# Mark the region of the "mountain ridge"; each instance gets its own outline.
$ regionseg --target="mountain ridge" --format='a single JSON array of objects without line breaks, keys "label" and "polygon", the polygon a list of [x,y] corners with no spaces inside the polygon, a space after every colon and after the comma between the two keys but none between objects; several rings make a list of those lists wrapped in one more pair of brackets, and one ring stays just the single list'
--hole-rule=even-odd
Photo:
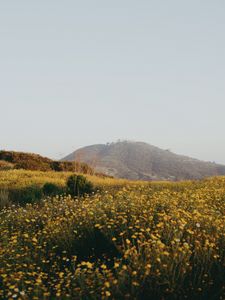
[{"label": "mountain ridge", "polygon": [[175,180],[198,179],[210,176],[225,175],[225,167],[224,165],[203,161],[183,155],[179,155],[174,153],[169,150],[164,150],[144,142],[121,141],[113,143],[91,145],[78,149],[61,160],[73,161],[74,160],[86,163],[94,168],[99,172],[105,173],[111,176],[137,180]]}]

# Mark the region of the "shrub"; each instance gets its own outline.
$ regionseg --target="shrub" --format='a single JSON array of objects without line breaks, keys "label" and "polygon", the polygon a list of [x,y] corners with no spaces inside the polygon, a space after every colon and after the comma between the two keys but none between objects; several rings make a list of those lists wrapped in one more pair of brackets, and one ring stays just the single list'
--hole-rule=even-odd
[{"label": "shrub", "polygon": [[4,208],[5,207],[9,206],[10,204],[9,196],[9,192],[7,190],[3,189],[4,190],[0,190],[0,210]]},{"label": "shrub", "polygon": [[62,162],[56,161],[52,161],[50,164],[51,169],[58,172],[63,171]]},{"label": "shrub", "polygon": [[14,189],[9,191],[9,197],[12,202],[21,204],[22,205],[28,203],[34,203],[38,201],[42,198],[42,189],[40,186],[34,185],[32,185],[27,187],[19,189]]},{"label": "shrub", "polygon": [[0,170],[1,168],[1,160],[13,164],[14,169],[34,170],[47,171],[51,171],[51,170],[60,172],[64,171],[81,173],[86,174],[94,174],[94,170],[89,166],[85,163],[74,161],[73,162],[69,161],[54,161],[48,158],[41,156],[37,154],[18,152],[12,151],[6,151],[0,150]]},{"label": "shrub", "polygon": [[3,160],[0,160],[0,170],[12,170],[14,167],[15,166],[11,163]]},{"label": "shrub", "polygon": [[86,179],[87,178],[81,175],[76,175],[74,174],[69,177],[67,181],[67,188],[69,193],[73,196],[81,196],[85,194],[89,194],[93,192],[94,190],[92,183]]},{"label": "shrub", "polygon": [[46,196],[54,196],[58,194],[62,194],[63,192],[63,188],[60,187],[53,183],[50,183],[48,182],[44,184],[43,189],[43,194]]}]

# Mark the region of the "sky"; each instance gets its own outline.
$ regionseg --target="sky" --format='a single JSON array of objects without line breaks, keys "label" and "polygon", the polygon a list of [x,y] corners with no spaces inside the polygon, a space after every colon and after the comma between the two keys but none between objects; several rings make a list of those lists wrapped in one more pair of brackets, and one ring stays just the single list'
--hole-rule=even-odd
[{"label": "sky", "polygon": [[225,0],[193,0],[186,1],[178,0],[162,1],[140,0],[116,0],[112,1],[94,0],[41,0],[37,1],[23,0],[0,1],[0,149],[33,152],[57,159],[66,155],[80,147],[92,144],[111,142],[119,139],[143,141],[162,148],[201,159],[225,164],[225,22]]}]

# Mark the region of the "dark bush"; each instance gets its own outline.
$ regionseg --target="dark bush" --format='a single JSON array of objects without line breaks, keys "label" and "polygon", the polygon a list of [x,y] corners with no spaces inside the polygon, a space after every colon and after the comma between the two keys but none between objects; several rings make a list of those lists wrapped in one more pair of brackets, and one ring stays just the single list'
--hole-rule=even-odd
[{"label": "dark bush", "polygon": [[43,190],[43,194],[46,196],[54,196],[58,194],[62,194],[63,192],[63,188],[56,185],[57,184],[49,183],[45,183],[42,190]]},{"label": "dark bush", "polygon": [[89,194],[93,192],[94,190],[94,188],[91,182],[86,179],[87,178],[81,175],[76,175],[74,174],[69,177],[67,181],[67,188],[69,193],[73,196],[81,196],[85,194]]},{"label": "dark bush", "polygon": [[0,210],[4,208],[5,207],[11,206],[10,205],[11,203],[9,197],[9,193],[7,189],[0,189]]},{"label": "dark bush", "polygon": [[39,186],[33,185],[24,188],[18,189],[14,189],[9,191],[9,196],[10,200],[14,203],[17,203],[21,205],[28,203],[33,203],[38,201],[42,198],[43,194],[42,193],[42,188]]},{"label": "dark bush", "polygon": [[58,161],[52,161],[50,164],[52,170],[53,170],[58,172],[63,171],[62,163]]}]

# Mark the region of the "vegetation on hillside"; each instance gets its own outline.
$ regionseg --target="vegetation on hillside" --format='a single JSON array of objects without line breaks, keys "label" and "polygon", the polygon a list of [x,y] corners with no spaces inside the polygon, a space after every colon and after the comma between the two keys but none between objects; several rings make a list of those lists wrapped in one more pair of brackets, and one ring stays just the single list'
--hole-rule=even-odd
[{"label": "vegetation on hillside", "polygon": [[[17,187],[18,188],[22,187],[26,187],[30,185],[34,185],[43,186],[46,182],[50,182],[60,186],[65,186],[67,180],[69,176],[74,174],[74,172],[62,172],[46,171],[48,172],[41,171],[19,170],[11,170],[9,171],[0,171],[0,189],[4,188],[9,189]],[[132,184],[136,184],[138,182],[130,182],[124,179],[116,179],[105,176],[91,175],[87,174],[84,176],[94,184],[94,185],[103,187],[108,186],[121,186],[128,183]]]},{"label": "vegetation on hillside", "polygon": [[79,199],[74,199],[69,196],[58,196],[43,200],[38,204],[28,205],[22,208],[13,207],[0,211],[0,299],[142,299],[224,299],[225,219],[224,215],[225,205],[225,178],[213,178],[204,181],[176,183],[124,184],[120,188],[118,182],[111,180],[110,184],[99,193]]},{"label": "vegetation on hillside", "polygon": [[58,161],[54,161],[48,158],[35,154],[19,152],[9,151],[0,151],[0,170],[11,169],[37,170],[42,171],[56,171],[60,172],[62,171],[73,172],[77,172],[85,174],[94,174],[94,170],[89,166],[85,163],[78,162]]},{"label": "vegetation on hillside", "polygon": [[[44,196],[53,195],[57,193],[58,194],[68,193],[67,186],[67,179],[75,173],[71,172],[39,171],[21,170],[12,170],[8,171],[0,171],[0,208],[6,205],[15,204],[19,204],[32,203],[40,200]],[[101,176],[85,175],[88,181],[90,181],[96,188],[101,189],[106,186],[116,185],[121,186],[128,182],[125,180],[115,180],[111,178],[105,176]],[[55,187],[53,192],[53,186]]]}]

